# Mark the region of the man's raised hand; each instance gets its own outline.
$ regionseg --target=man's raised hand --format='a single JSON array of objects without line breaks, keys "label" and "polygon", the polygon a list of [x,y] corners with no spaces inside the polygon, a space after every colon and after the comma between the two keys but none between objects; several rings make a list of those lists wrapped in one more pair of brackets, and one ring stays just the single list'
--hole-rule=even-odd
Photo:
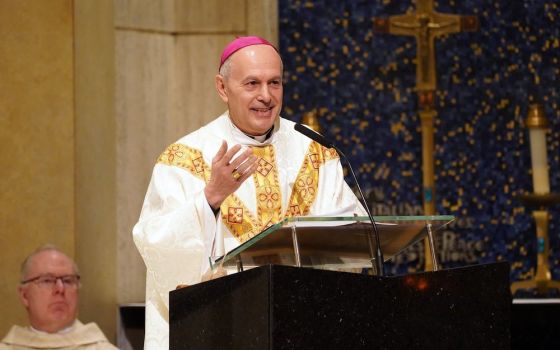
[{"label": "man's raised hand", "polygon": [[237,190],[243,182],[255,172],[257,168],[257,157],[252,154],[252,149],[248,148],[242,152],[234,159],[233,158],[241,149],[241,145],[235,145],[228,150],[227,142],[223,141],[221,146],[212,161],[211,172],[211,176],[209,181],[204,190],[205,195],[210,206],[214,209],[218,209],[225,198]]}]

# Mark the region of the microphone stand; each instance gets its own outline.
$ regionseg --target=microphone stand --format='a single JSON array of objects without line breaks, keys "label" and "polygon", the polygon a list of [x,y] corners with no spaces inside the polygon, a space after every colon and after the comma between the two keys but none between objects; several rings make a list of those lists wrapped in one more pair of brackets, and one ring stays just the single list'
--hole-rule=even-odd
[{"label": "microphone stand", "polygon": [[[330,141],[326,139],[320,134],[309,128],[295,122],[294,129],[297,131],[308,137],[326,148],[332,148],[336,150],[340,156],[344,158],[350,169],[351,173],[360,195],[361,201],[367,213],[373,229],[373,238],[368,234],[368,241],[370,250],[370,254],[372,262],[372,266],[376,271],[377,276],[385,276],[383,254],[380,247],[379,233],[378,232],[377,226],[366,201],[350,162],[344,153]],[[374,239],[376,247],[375,252],[373,248],[374,244]]]},{"label": "microphone stand", "polygon": [[368,240],[370,252],[372,259],[372,266],[376,271],[376,276],[385,276],[384,265],[384,261],[383,254],[380,247],[379,233],[377,227],[376,223],[370,211],[369,206],[361,189],[359,183],[351,165],[348,159],[344,153],[337,147],[331,143],[330,146],[336,150],[345,160],[349,168],[355,183],[359,192],[361,201],[366,211],[373,228],[373,235],[375,240],[375,244],[376,248],[374,254],[373,247],[373,243],[372,236],[368,234]]}]

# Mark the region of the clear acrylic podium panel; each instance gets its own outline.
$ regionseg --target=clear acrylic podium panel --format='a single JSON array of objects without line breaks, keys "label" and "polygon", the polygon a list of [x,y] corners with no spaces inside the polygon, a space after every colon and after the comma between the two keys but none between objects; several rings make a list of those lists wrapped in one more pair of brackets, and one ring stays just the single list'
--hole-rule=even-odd
[{"label": "clear acrylic podium panel", "polygon": [[[213,270],[218,267],[244,269],[270,264],[308,267],[317,269],[346,270],[372,268],[371,251],[375,251],[376,245],[372,235],[372,226],[367,215],[358,217],[297,217],[287,218],[265,230],[221,257],[210,260]],[[411,245],[425,238],[428,234],[432,235],[449,223],[454,220],[454,216],[376,216],[375,220],[379,234],[380,245],[386,262]],[[370,251],[370,242],[374,249]]]}]

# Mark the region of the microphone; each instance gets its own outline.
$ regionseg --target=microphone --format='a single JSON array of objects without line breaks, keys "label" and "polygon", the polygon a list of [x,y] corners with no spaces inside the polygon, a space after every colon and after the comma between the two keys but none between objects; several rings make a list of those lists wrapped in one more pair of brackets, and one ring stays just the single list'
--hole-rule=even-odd
[{"label": "microphone", "polygon": [[362,191],[359,185],[357,178],[349,161],[345,154],[328,139],[311,129],[299,123],[295,123],[294,128],[297,131],[308,137],[314,141],[327,148],[334,148],[340,156],[345,159],[345,160],[348,165],[353,178],[359,192],[361,201],[367,213],[373,229],[373,239],[375,239],[376,247],[375,254],[373,251],[373,244],[371,234],[368,239],[371,257],[375,260],[375,264],[371,263],[376,270],[378,276],[385,276],[383,254],[380,247],[379,235],[376,223],[371,213]]}]

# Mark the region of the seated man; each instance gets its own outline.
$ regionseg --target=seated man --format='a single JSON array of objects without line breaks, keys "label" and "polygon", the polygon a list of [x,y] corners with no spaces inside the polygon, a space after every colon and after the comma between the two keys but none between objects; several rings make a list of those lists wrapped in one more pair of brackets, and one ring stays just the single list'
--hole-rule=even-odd
[{"label": "seated man", "polygon": [[20,299],[27,311],[30,325],[27,327],[13,326],[0,344],[0,349],[118,349],[110,343],[96,324],[92,323],[85,325],[76,319],[78,311],[78,291],[80,287],[80,277],[75,262],[55,247],[49,244],[38,249],[24,260],[21,270],[21,282],[18,289]]}]

